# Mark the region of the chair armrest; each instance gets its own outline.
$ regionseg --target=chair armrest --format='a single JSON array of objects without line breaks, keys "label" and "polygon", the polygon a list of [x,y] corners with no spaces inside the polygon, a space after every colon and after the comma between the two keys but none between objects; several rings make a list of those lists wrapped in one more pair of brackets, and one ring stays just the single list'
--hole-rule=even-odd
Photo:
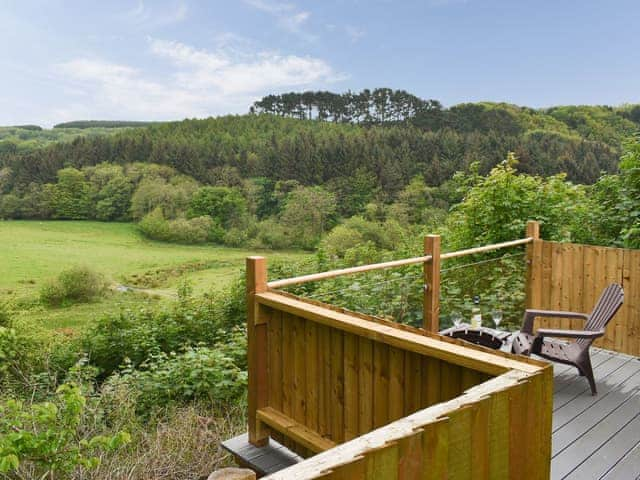
[{"label": "chair armrest", "polygon": [[539,310],[535,309],[527,309],[525,312],[521,331],[529,334],[533,334],[533,325],[536,317],[551,317],[574,318],[578,318],[586,320],[590,317],[587,314],[575,312],[563,311]]},{"label": "chair armrest", "polygon": [[603,336],[606,330],[591,331],[573,330],[547,329],[537,329],[536,335],[540,337],[561,337],[581,339],[594,339]]}]

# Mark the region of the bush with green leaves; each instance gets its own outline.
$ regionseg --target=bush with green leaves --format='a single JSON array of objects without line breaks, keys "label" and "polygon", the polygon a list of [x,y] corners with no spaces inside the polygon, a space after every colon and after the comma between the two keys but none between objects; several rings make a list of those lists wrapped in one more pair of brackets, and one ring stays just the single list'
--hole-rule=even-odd
[{"label": "bush with green leaves", "polygon": [[107,288],[107,283],[103,275],[86,266],[76,266],[61,272],[58,277],[44,284],[40,290],[40,298],[43,303],[50,306],[60,306],[69,304],[89,302],[99,297],[104,294]]},{"label": "bush with green leaves", "polygon": [[[128,433],[121,431],[111,436],[96,436],[86,437],[82,432],[84,427],[83,422],[87,400],[78,387],[72,384],[65,384],[58,388],[54,401],[30,404],[11,399],[0,403],[0,473],[11,475],[16,474],[21,470],[28,473],[29,477],[45,479],[65,478],[77,469],[90,469],[99,466],[101,453],[117,450],[131,441]],[[21,475],[15,478],[26,478]]]},{"label": "bush with green leaves", "polygon": [[222,339],[237,325],[245,324],[244,285],[243,281],[236,281],[223,291],[197,298],[191,297],[187,289],[182,289],[179,301],[154,309],[128,310],[105,316],[92,323],[83,333],[80,340],[82,350],[88,354],[91,364],[100,368],[100,378],[104,378],[117,370],[128,358],[133,366],[138,366],[153,355],[180,351],[186,347],[202,345],[212,346]]},{"label": "bush with green leaves", "polygon": [[220,227],[208,216],[202,216],[189,219],[181,218],[170,220],[165,219],[161,209],[158,207],[148,214],[139,222],[138,227],[143,234],[149,238],[162,241],[189,244],[196,244],[205,243],[209,241],[219,241],[224,234]]},{"label": "bush with green leaves", "polygon": [[624,151],[620,163],[620,173],[616,175],[606,175],[600,178],[597,183],[590,188],[593,199],[592,208],[584,212],[580,240],[587,243],[608,244],[619,247],[632,248],[640,248],[640,135],[624,143]]},{"label": "bush with green leaves", "polygon": [[187,403],[194,400],[204,400],[218,404],[229,404],[237,402],[243,398],[246,391],[247,382],[246,361],[246,337],[243,329],[237,329],[220,342],[211,347],[202,346],[188,347],[182,352],[162,352],[152,355],[136,368],[131,362],[126,362],[123,369],[109,378],[102,389],[107,395],[114,389],[125,387],[135,395],[137,413],[147,414],[158,408],[162,408],[171,403]]},{"label": "bush with green leaves", "polygon": [[343,258],[348,250],[368,242],[371,242],[377,249],[384,250],[392,250],[398,247],[402,243],[404,234],[407,234],[407,230],[402,228],[395,220],[389,219],[384,222],[371,221],[359,216],[355,216],[346,220],[332,229],[321,241],[319,248],[326,256]]},{"label": "bush with green leaves", "polygon": [[586,203],[584,188],[565,181],[565,175],[558,175],[546,178],[521,174],[516,171],[517,160],[511,152],[505,161],[497,166],[485,177],[472,174],[469,182],[459,181],[461,185],[468,189],[462,202],[453,207],[452,212],[447,220],[446,241],[448,246],[454,249],[467,248],[478,245],[484,245],[522,238],[528,220],[538,220],[541,225],[541,236],[546,239],[559,241],[571,239],[572,229],[578,214]]},{"label": "bush with green leaves", "polygon": [[225,229],[242,227],[246,221],[248,216],[248,208],[247,203],[241,192],[237,188],[205,186],[198,189],[191,198],[187,214],[189,218],[208,216],[217,224],[221,226]]},{"label": "bush with green leaves", "polygon": [[269,218],[262,221],[257,224],[257,235],[256,240],[259,247],[278,249],[284,249],[292,246],[294,239],[287,232],[284,227],[273,218]]}]

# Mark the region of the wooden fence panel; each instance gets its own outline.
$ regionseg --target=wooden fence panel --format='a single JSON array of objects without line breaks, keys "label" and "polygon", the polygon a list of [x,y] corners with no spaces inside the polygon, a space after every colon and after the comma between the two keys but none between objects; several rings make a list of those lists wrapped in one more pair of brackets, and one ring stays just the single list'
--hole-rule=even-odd
[{"label": "wooden fence panel", "polygon": [[400,479],[408,480],[441,479],[458,480],[480,479],[495,480],[524,478],[546,480],[550,477],[551,433],[551,420],[553,379],[552,368],[544,365],[538,374],[510,379],[494,378],[495,386],[488,388],[484,385],[471,390],[462,398],[424,410],[323,453],[304,462],[271,475],[270,480],[308,480],[312,479],[335,480],[349,479],[355,480]]},{"label": "wooden fence panel", "polygon": [[[587,312],[591,311],[605,287],[614,282],[622,285],[625,291],[625,302],[623,306],[608,326],[605,336],[595,342],[596,346],[633,355],[640,356],[640,251],[564,243],[541,241],[539,248],[535,242],[529,248],[529,272],[527,276],[527,308]],[[537,325],[545,328],[580,329],[583,325],[583,320],[555,319],[539,319]]]},{"label": "wooden fence panel", "polygon": [[[469,389],[489,379],[490,375],[441,360],[428,357],[320,324],[293,314],[262,306],[263,314],[267,319],[268,406],[323,437],[338,444],[350,440],[431,405],[453,399]],[[273,437],[304,457],[311,453],[307,448],[288,439],[272,429]]]}]

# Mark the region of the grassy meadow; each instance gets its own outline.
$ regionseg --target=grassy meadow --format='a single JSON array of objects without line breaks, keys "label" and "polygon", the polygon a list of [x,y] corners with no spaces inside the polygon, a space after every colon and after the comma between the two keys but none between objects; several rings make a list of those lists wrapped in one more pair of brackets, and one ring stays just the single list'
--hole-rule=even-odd
[{"label": "grassy meadow", "polygon": [[[139,234],[134,224],[79,221],[2,221],[0,225],[0,298],[13,299],[20,315],[27,315],[53,329],[77,328],[99,315],[124,308],[136,308],[175,297],[177,288],[182,281],[189,280],[196,294],[222,288],[242,270],[245,256],[258,254],[273,258],[302,258],[305,253],[262,251],[207,245],[178,245],[147,240]],[[38,300],[40,286],[63,270],[76,265],[85,265],[104,275],[113,288],[104,298],[96,302],[57,308],[44,308]],[[133,286],[133,291],[122,292],[115,289],[119,285]]]}]

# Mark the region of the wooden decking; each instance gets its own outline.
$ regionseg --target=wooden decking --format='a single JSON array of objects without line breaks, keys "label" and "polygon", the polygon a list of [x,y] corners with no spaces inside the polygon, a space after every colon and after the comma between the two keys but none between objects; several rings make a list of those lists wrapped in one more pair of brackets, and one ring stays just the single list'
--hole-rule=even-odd
[{"label": "wooden decking", "polygon": [[[554,363],[554,377],[555,375],[551,475],[552,480],[640,480],[640,358],[599,349],[592,349],[592,359],[598,391],[598,396],[591,396],[587,379],[577,375],[575,368]],[[298,462],[301,458],[273,440],[267,447],[257,448],[250,445],[246,434],[226,441],[223,446],[261,474],[269,474]]]},{"label": "wooden decking", "polygon": [[640,358],[592,348],[592,359],[598,392],[598,396],[591,396],[586,378],[577,376],[575,368],[554,364],[555,383],[554,388],[554,400],[551,479],[583,480],[590,479],[615,480],[640,480]]}]

